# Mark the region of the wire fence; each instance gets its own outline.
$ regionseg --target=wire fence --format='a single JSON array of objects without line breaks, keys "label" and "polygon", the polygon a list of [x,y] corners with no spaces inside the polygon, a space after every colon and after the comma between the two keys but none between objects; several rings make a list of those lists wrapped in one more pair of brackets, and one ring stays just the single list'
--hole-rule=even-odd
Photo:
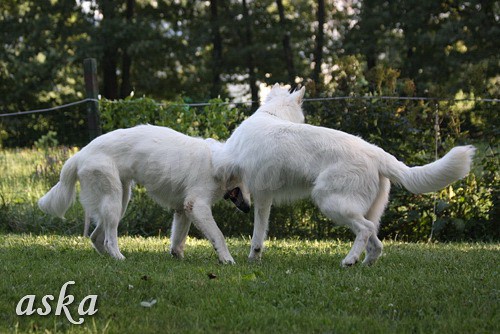
[{"label": "wire fence", "polygon": [[[430,162],[449,149],[451,144],[468,143],[471,133],[460,133],[460,118],[457,126],[452,125],[457,114],[472,119],[479,113],[488,115],[482,121],[489,130],[488,138],[494,138],[498,130],[498,98],[401,97],[395,96],[341,96],[304,99],[304,108],[307,114],[313,117],[307,121],[314,122],[316,116],[328,126],[358,135],[396,155],[406,162],[416,165]],[[124,118],[128,113],[141,112],[141,99],[112,101],[87,98],[82,100],[48,108],[0,114],[0,145],[2,140],[2,130],[7,129],[9,138],[4,142],[11,147],[30,147],[40,138],[46,135],[51,123],[61,145],[82,147],[89,142],[87,119],[88,105],[99,102],[103,113],[110,105],[125,109]],[[49,185],[58,181],[56,172],[71,152],[64,153],[59,156],[43,155],[38,160],[25,164],[30,175],[23,182],[16,176],[8,177],[8,171],[13,155],[13,150],[0,150],[0,167],[6,171],[0,179],[0,203],[23,203],[36,209],[35,199],[43,194]],[[454,217],[443,213],[442,199],[434,195],[432,201],[419,199],[419,203],[412,210],[402,194],[395,194],[394,208],[388,210],[388,221],[394,220],[393,224],[386,225],[384,233],[390,236],[397,235],[415,215],[433,217],[427,223],[430,229],[426,234],[426,239],[434,239],[436,230],[442,229],[443,215]],[[254,101],[235,101],[188,103],[160,103],[148,100],[157,106],[155,116],[167,115],[193,108],[196,114],[202,115],[204,107],[213,105],[234,106],[247,116]],[[322,218],[316,218],[318,224],[308,232],[318,236],[326,235],[330,225],[320,224]],[[485,183],[463,198],[495,196],[482,194],[479,189],[491,189],[486,178],[477,181]],[[477,214],[468,220],[475,223],[482,219],[488,227],[488,220]],[[233,129],[235,125],[228,121],[223,125]],[[26,191],[32,183],[42,185],[30,187],[36,190]],[[286,214],[281,219],[297,220]],[[413,223],[412,229],[422,228],[417,223]],[[476,136],[485,136],[482,131],[476,131]],[[108,118],[118,117],[108,111]],[[470,207],[480,207],[476,200]],[[399,211],[402,207],[414,213]],[[487,141],[483,138],[475,137],[476,141]],[[154,119],[141,121],[155,123]],[[399,110],[407,108],[408,114]],[[495,161],[494,156],[487,161]],[[451,143],[444,143],[451,138]],[[458,132],[453,132],[454,126]],[[56,179],[50,179],[53,175]]]},{"label": "wire fence", "polygon": [[[389,96],[341,96],[337,97],[307,98],[303,100],[305,103],[310,102],[332,101],[349,100],[390,100],[413,101],[437,101],[460,102],[483,102],[496,103],[500,102],[500,99],[494,98],[461,98],[439,97],[411,97]],[[0,114],[0,117],[9,117],[18,116],[41,113],[55,111],[82,104],[89,102],[99,102],[98,99],[87,98],[82,100],[77,101],[58,106],[47,108],[31,110],[6,113]],[[202,107],[211,105],[211,102],[198,102],[196,103],[157,103],[157,105],[165,107],[171,106]],[[226,101],[217,104],[222,105],[232,105],[236,106],[241,105],[251,105],[261,103],[258,101]],[[109,100],[109,104],[115,101]],[[129,101],[133,103],[133,99]]]},{"label": "wire fence", "polygon": [[0,117],[6,117],[19,116],[33,114],[55,111],[71,107],[85,103],[90,102],[98,102],[98,100],[94,99],[87,98],[82,100],[73,102],[58,106],[47,108],[32,110],[15,112],[13,113],[6,113],[0,114]]},{"label": "wire fence", "polygon": [[[170,126],[161,120],[169,117],[169,112],[175,112],[175,108],[193,109],[202,108],[213,105],[232,108],[246,115],[250,114],[261,102],[253,101],[216,101],[187,103],[175,101],[171,103],[165,102],[159,102],[146,98],[118,100],[88,98],[56,106],[32,110],[26,110],[15,112],[5,112],[0,115],[0,146],[15,147],[30,146],[50,131],[56,133],[58,142],[73,146],[83,146],[95,137],[95,125],[89,116],[92,108],[99,106],[103,112],[107,107],[116,105],[115,110],[122,110],[119,116],[107,115],[109,123],[109,118],[124,117],[133,117],[139,110],[132,105],[138,103],[142,100],[148,100],[148,104],[158,107],[156,113],[157,119],[146,119],[141,122],[146,123]],[[493,106],[500,102],[499,98],[489,98],[465,97],[461,98],[443,97],[382,96],[370,95],[352,96],[340,96],[309,98],[303,100],[306,115],[341,113],[346,117],[362,117],[371,118],[373,114],[364,114],[363,109],[369,109],[376,113],[380,110],[377,106],[381,103],[396,111],[398,106],[409,103],[426,105],[431,111],[440,103],[442,115],[451,105],[459,103],[474,103],[478,106],[487,104]],[[350,131],[343,120],[342,124],[338,124],[340,130]],[[140,124],[130,123],[118,127],[128,127]],[[97,121],[97,125],[105,123]]]}]

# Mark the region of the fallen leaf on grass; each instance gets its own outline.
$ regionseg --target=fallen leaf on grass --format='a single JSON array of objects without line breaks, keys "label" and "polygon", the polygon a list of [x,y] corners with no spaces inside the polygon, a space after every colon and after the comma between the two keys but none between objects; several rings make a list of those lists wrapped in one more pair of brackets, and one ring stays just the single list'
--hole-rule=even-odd
[{"label": "fallen leaf on grass", "polygon": [[156,299],[152,299],[149,301],[143,301],[139,304],[143,307],[149,308],[156,304],[157,302],[157,300]]},{"label": "fallen leaf on grass", "polygon": [[242,280],[245,281],[253,281],[257,280],[257,277],[255,273],[249,273],[251,274],[244,275],[242,276]]},{"label": "fallen leaf on grass", "polygon": [[218,277],[213,273],[208,273],[207,275],[209,279],[215,279]]}]

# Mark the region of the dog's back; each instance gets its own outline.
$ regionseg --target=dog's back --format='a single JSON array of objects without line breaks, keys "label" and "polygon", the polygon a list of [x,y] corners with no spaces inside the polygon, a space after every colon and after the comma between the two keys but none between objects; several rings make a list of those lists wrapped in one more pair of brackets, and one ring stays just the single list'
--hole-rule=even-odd
[{"label": "dog's back", "polygon": [[[117,176],[123,182],[133,181],[145,187],[154,200],[164,207],[177,208],[183,205],[183,198],[190,189],[202,184],[208,187],[207,193],[213,191],[213,185],[206,181],[213,178],[209,146],[201,139],[187,136],[168,128],[146,125],[142,125],[133,128],[116,130],[98,138],[81,150],[80,155],[80,161],[79,178],[94,171],[107,171],[116,170]],[[169,194],[179,194],[173,197]]]}]

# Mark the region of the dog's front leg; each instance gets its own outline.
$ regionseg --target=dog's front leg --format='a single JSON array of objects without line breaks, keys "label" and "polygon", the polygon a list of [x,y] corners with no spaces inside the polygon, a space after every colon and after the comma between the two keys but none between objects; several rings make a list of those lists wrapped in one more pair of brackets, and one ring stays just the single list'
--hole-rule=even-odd
[{"label": "dog's front leg", "polygon": [[223,235],[213,218],[210,205],[200,202],[196,202],[188,201],[185,206],[185,211],[187,216],[212,244],[219,257],[219,261],[224,264],[235,264],[234,260],[230,254]]},{"label": "dog's front leg", "polygon": [[269,219],[272,202],[272,198],[260,198],[256,197],[254,200],[254,229],[251,244],[251,248],[249,256],[249,261],[256,261],[261,259],[264,246],[264,241],[266,237],[268,230]]}]

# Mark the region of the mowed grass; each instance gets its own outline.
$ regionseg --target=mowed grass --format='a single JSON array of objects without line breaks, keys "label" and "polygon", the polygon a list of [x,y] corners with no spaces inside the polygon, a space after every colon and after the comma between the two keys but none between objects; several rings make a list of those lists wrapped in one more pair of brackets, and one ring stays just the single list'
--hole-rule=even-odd
[{"label": "mowed grass", "polygon": [[[236,265],[219,265],[211,245],[205,240],[188,239],[184,260],[176,260],[168,254],[169,239],[152,237],[148,238],[120,237],[120,245],[126,261],[118,261],[97,254],[91,247],[88,238],[60,236],[0,235],[0,333],[54,333],[58,332],[81,333],[496,333],[500,332],[499,292],[500,282],[498,272],[500,246],[496,244],[411,244],[391,242],[386,244],[384,255],[374,267],[357,266],[345,269],[339,263],[349,250],[350,243],[340,241],[269,240],[262,262],[253,264],[246,261],[249,244],[247,239],[228,239],[229,248],[236,260]],[[78,320],[77,305],[88,294],[98,295],[97,314],[86,317],[83,325],[71,325],[64,315],[55,316],[54,311],[61,286],[71,280],[76,282],[66,292],[75,296],[75,302],[71,308],[73,318]],[[36,307],[41,307],[41,297],[50,294],[56,297],[51,315],[16,316],[15,309],[18,301],[27,294],[37,295]],[[158,301],[151,307],[141,306],[141,301]]]}]

